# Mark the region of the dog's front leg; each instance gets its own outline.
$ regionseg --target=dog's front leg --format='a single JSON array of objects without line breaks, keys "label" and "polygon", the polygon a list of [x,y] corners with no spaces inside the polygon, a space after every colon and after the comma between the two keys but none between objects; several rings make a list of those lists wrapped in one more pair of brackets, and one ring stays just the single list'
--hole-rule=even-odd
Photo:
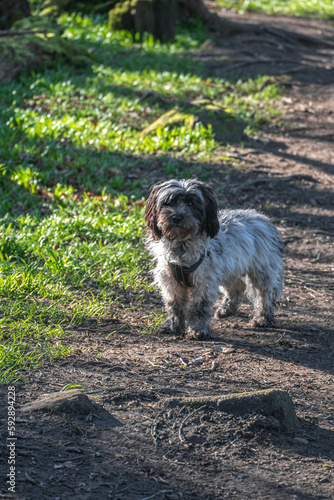
[{"label": "dog's front leg", "polygon": [[167,314],[167,318],[162,324],[160,328],[160,332],[164,334],[168,334],[183,335],[185,331],[185,326],[184,305],[182,301],[175,299],[165,301],[165,307]]},{"label": "dog's front leg", "polygon": [[213,302],[206,298],[202,298],[200,301],[194,304],[189,308],[187,318],[187,329],[186,331],[187,337],[192,338],[199,340],[210,338],[212,334],[211,326],[210,326],[213,313]]}]

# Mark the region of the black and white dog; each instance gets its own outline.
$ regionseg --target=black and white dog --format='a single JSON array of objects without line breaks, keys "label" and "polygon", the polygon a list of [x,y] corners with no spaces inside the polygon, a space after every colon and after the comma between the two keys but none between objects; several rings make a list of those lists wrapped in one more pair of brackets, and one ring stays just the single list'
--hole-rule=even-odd
[{"label": "black and white dog", "polygon": [[196,180],[172,180],[154,184],[146,205],[145,220],[150,230],[146,245],[157,263],[153,271],[155,282],[160,288],[168,317],[162,326],[162,331],[177,334],[187,334],[190,338],[203,339],[210,337],[211,333],[210,323],[214,313],[214,305],[222,293],[223,299],[216,309],[216,317],[220,318],[235,314],[239,303],[245,291],[254,304],[254,314],[251,324],[255,326],[270,326],[274,321],[274,309],[282,294],[283,272],[283,245],[277,230],[267,217],[253,210],[223,210],[218,213],[218,207],[212,189],[207,185]]}]

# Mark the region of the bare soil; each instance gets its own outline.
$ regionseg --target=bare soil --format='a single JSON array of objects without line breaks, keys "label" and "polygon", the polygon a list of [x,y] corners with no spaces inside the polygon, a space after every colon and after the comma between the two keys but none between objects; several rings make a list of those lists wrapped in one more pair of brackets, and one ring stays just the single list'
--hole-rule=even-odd
[{"label": "bare soil", "polygon": [[[211,178],[222,207],[254,207],[270,215],[278,226],[286,246],[286,269],[285,292],[275,328],[255,330],[247,325],[250,307],[246,302],[237,317],[214,323],[215,337],[208,341],[190,341],[175,337],[143,334],[147,318],[153,311],[160,315],[162,305],[158,292],[147,293],[139,308],[136,291],[123,292],[122,300],[110,307],[112,316],[99,323],[91,321],[72,334],[72,341],[78,345],[78,353],[67,360],[45,366],[31,373],[29,384],[17,386],[17,452],[16,495],[9,494],[4,480],[8,471],[6,441],[6,387],[2,387],[1,432],[3,451],[0,458],[1,498],[36,499],[86,499],[143,500],[284,499],[323,500],[333,498],[334,436],[333,362],[334,180],[334,25],[323,21],[246,14],[242,20],[297,31],[331,42],[333,46],[310,43],[294,43],[265,31],[260,35],[245,34],[217,41],[218,46],[203,50],[197,57],[206,61],[208,74],[223,75],[232,71],[243,80],[260,74],[289,75],[287,94],[278,105],[285,113],[285,123],[278,131],[263,130],[259,136],[231,152],[237,168],[228,168],[217,156],[213,158]],[[185,396],[197,397],[274,388],[288,390],[292,397],[300,426],[296,433],[283,433],[269,420],[254,414],[234,415],[204,408],[166,408],[161,405],[165,398]],[[90,413],[86,416],[36,412],[27,415],[19,412],[20,405],[38,399],[41,394],[58,392],[68,383],[82,384],[91,400],[109,412]],[[233,19],[233,13],[223,13]]]}]

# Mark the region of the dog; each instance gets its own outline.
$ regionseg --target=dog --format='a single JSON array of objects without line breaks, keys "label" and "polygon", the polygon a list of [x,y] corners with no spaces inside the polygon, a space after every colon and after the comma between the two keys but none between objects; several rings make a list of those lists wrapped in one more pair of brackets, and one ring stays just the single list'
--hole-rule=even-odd
[{"label": "dog", "polygon": [[254,306],[254,314],[251,322],[251,326],[270,326],[274,324],[274,310],[281,297],[283,288],[283,243],[276,228],[266,216],[251,209],[224,210],[218,211],[218,206],[211,187],[197,180],[172,180],[153,184],[146,204],[145,220],[149,230],[146,245],[156,263],[153,273],[155,283],[160,288],[168,319],[161,325],[161,332],[182,335],[199,340],[210,338],[212,333],[210,324],[215,312],[216,319],[236,314],[240,302],[246,290]]}]

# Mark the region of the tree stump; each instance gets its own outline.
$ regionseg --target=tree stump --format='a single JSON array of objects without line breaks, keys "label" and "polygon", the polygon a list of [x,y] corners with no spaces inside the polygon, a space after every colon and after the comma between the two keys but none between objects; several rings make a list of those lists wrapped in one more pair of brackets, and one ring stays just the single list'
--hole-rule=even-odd
[{"label": "tree stump", "polygon": [[15,22],[11,29],[6,31],[6,36],[0,36],[0,82],[10,81],[16,77],[23,71],[36,69],[40,65],[47,66],[52,64],[56,56],[61,56],[71,62],[72,65],[81,66],[91,62],[88,52],[83,46],[76,46],[72,42],[61,36],[61,30],[55,22],[42,16],[32,16]]},{"label": "tree stump", "polygon": [[123,425],[105,409],[101,406],[91,401],[87,396],[77,389],[73,389],[67,391],[41,395],[38,399],[30,403],[24,405],[19,409],[23,413],[31,413],[36,411],[47,412],[60,415],[65,415],[71,418],[75,418],[90,422],[94,421],[96,425],[108,427],[115,427]]},{"label": "tree stump", "polygon": [[177,11],[176,0],[126,0],[116,4],[114,8],[109,11],[109,26],[111,30],[128,30],[133,34],[138,33],[142,35],[146,32],[153,34],[154,38],[158,39],[162,41],[166,41],[174,38],[175,34],[175,28],[177,17]]},{"label": "tree stump", "polygon": [[73,415],[87,415],[91,413],[96,409],[95,406],[86,395],[79,390],[74,389],[67,391],[43,395],[38,399],[21,407],[21,412],[28,412],[39,411]]},{"label": "tree stump", "polygon": [[28,0],[0,0],[0,30],[4,30],[8,29],[17,21],[25,17],[30,16],[30,6]]},{"label": "tree stump", "polygon": [[231,413],[239,415],[243,415],[255,413],[277,420],[282,431],[289,433],[294,433],[299,426],[299,422],[295,412],[293,402],[289,394],[285,391],[277,389],[270,389],[246,393],[240,393],[221,396],[213,396],[193,398],[189,397],[177,398],[168,398],[163,403],[164,408],[173,408],[179,406],[189,406],[194,408],[203,407],[226,413]]},{"label": "tree stump", "polygon": [[155,132],[159,128],[178,126],[185,126],[191,130],[196,123],[200,122],[207,127],[211,124],[214,137],[218,142],[225,143],[237,143],[241,141],[244,130],[244,124],[241,119],[236,119],[231,111],[218,104],[214,104],[207,100],[198,100],[189,102],[189,107],[183,111],[175,108],[163,114],[155,121],[140,132],[140,136],[144,137]]}]

